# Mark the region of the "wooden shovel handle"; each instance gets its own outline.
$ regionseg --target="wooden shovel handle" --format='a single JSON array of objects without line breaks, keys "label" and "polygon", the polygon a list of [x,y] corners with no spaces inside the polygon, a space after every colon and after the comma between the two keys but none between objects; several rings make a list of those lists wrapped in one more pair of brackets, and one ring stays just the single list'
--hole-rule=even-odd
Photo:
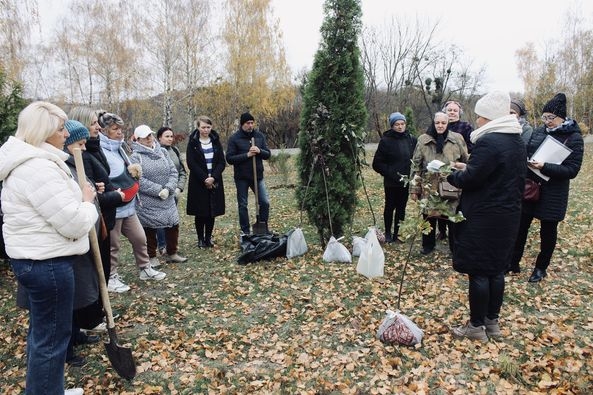
[{"label": "wooden shovel handle", "polygon": [[[104,273],[102,263],[97,234],[95,227],[94,225],[89,232],[90,244],[93,255],[96,270],[99,278],[100,294],[107,319],[107,328],[115,328],[112,310],[110,302]],[[79,185],[82,190],[87,181],[82,156],[82,152],[80,148],[74,148],[73,153],[78,180]]]},{"label": "wooden shovel handle", "polygon": [[[253,169],[254,185],[255,200],[256,216],[256,221],[260,220],[259,219],[259,208],[258,189],[257,172],[256,159],[256,155],[252,156]],[[255,140],[253,136],[251,139],[251,147],[255,146]]]}]

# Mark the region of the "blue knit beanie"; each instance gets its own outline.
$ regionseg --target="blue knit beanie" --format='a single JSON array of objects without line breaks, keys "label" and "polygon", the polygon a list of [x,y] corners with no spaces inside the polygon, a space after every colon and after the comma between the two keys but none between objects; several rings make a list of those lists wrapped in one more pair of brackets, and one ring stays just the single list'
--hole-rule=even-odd
[{"label": "blue knit beanie", "polygon": [[395,122],[399,120],[404,120],[402,121],[406,122],[406,118],[404,115],[399,112],[394,112],[396,113],[392,113],[389,117],[389,123],[391,128]]},{"label": "blue knit beanie", "polygon": [[65,143],[65,147],[69,145],[80,140],[89,139],[90,135],[89,130],[83,124],[78,121],[74,120],[67,120],[64,125],[70,134]]}]

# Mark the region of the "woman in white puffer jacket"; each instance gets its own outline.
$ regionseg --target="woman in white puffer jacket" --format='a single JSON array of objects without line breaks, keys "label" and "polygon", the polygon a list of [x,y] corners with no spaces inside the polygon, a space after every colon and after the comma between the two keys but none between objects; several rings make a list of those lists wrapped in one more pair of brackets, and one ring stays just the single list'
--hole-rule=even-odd
[{"label": "woman in white puffer jacket", "polygon": [[[19,114],[17,132],[0,149],[0,178],[3,182],[1,201],[4,217],[3,230],[7,253],[11,259],[12,268],[19,283],[27,292],[30,321],[27,342],[27,365],[26,394],[64,394],[64,366],[67,348],[71,333],[74,295],[74,279],[73,268],[74,256],[86,253],[89,249],[88,233],[99,217],[93,202],[96,192],[89,183],[81,191],[64,160],[69,157],[62,149],[69,134],[64,126],[67,116],[59,107],[47,102],[33,102]],[[82,394],[82,389],[65,391],[72,394]]]}]

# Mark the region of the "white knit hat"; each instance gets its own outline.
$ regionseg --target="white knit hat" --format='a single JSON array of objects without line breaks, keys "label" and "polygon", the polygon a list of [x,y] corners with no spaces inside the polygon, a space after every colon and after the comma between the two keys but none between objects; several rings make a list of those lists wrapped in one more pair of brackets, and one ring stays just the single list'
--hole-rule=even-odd
[{"label": "white knit hat", "polygon": [[492,120],[509,115],[510,111],[510,97],[507,92],[499,91],[492,91],[481,98],[476,102],[475,109],[475,113],[480,116],[489,120]]}]

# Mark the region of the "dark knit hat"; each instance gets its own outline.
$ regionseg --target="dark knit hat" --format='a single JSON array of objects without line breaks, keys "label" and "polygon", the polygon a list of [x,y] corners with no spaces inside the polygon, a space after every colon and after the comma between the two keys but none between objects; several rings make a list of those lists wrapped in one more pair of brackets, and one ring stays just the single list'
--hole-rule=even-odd
[{"label": "dark knit hat", "polygon": [[90,135],[89,130],[81,122],[74,120],[67,120],[64,125],[69,132],[69,136],[65,142],[65,146],[69,145],[80,140],[89,139]]},{"label": "dark knit hat", "polygon": [[546,113],[551,113],[565,120],[567,115],[566,102],[566,97],[564,93],[558,93],[549,101],[545,105],[542,112]]},{"label": "dark knit hat", "polygon": [[244,112],[246,113],[241,114],[240,119],[240,125],[242,125],[249,121],[254,121],[254,117],[248,112]]},{"label": "dark knit hat", "polygon": [[519,116],[523,116],[526,115],[526,110],[525,105],[522,100],[518,99],[511,99],[511,103],[510,106]]}]

